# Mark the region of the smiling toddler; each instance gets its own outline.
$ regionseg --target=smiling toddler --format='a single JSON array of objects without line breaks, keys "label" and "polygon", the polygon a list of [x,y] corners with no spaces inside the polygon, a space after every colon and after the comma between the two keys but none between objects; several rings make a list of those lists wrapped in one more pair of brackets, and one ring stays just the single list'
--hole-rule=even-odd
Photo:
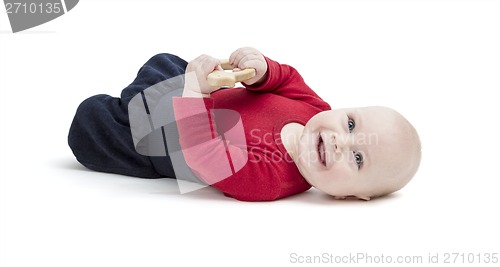
[{"label": "smiling toddler", "polygon": [[[253,48],[245,47],[237,50],[230,55],[229,62],[236,71],[249,68],[255,69],[255,76],[243,82],[244,88],[219,89],[208,84],[207,77],[212,71],[220,68],[220,61],[204,54],[188,63],[172,54],[159,54],[150,59],[140,70],[134,82],[122,91],[121,99],[101,94],[87,99],[79,107],[69,132],[69,144],[78,161],[92,170],[149,178],[167,177],[181,179],[188,175],[178,166],[185,164],[198,182],[209,185],[238,200],[249,201],[274,200],[306,191],[312,186],[338,199],[352,197],[367,200],[397,191],[407,184],[415,174],[420,162],[421,152],[418,134],[409,122],[397,112],[385,107],[366,107],[334,110],[311,89],[293,67],[269,59]],[[148,128],[158,136],[144,146],[140,140],[144,135],[137,134],[143,127],[138,127],[136,113],[145,115],[140,121],[149,121]],[[157,85],[176,78],[183,78],[177,94],[163,94]],[[175,117],[175,126],[173,131],[164,123],[155,123],[155,118],[168,115]],[[169,98],[172,114],[154,106],[164,98]],[[159,149],[163,152],[152,155],[151,151]],[[182,164],[179,160],[176,154],[182,154]],[[178,140],[178,145],[172,144],[171,139]],[[152,87],[155,93],[150,93]]]}]

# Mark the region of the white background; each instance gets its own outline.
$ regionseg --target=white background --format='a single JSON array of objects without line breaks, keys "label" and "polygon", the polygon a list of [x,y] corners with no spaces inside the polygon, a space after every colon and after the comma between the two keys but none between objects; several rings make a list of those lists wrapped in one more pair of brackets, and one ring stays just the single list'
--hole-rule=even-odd
[{"label": "white background", "polygon": [[[480,266],[485,253],[500,253],[499,139],[500,107],[500,1],[144,1],[98,1],[82,0],[73,10],[58,19],[23,32],[12,34],[6,14],[0,16],[0,266],[54,267],[129,266],[309,266],[294,262],[297,256],[367,254],[375,257],[422,256],[423,263],[397,266],[427,266],[428,255],[438,255],[441,263],[447,253],[473,254],[474,264],[462,264],[462,257],[447,266]],[[397,109],[412,122],[419,132],[423,147],[422,164],[415,178],[402,190],[388,197],[371,201],[336,201],[313,189],[303,194],[274,202],[246,203],[227,198],[210,188],[185,195],[179,194],[175,181],[168,179],[151,180],[90,172],[77,163],[67,145],[67,133],[77,105],[87,97],[101,92],[116,96],[134,79],[139,67],[156,53],[169,52],[189,60],[203,53],[223,59],[240,46],[254,46],[269,57],[297,68],[309,84],[335,108],[371,105],[385,105]],[[340,266],[331,261],[310,266]],[[343,266],[362,266],[349,262]]]}]

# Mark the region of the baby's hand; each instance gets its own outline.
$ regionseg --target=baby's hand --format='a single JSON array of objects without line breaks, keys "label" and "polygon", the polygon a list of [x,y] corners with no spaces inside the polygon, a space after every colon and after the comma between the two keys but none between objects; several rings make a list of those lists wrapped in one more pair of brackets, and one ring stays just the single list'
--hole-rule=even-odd
[{"label": "baby's hand", "polygon": [[207,78],[208,74],[215,70],[222,70],[219,60],[207,55],[202,55],[188,63],[186,70],[185,78],[185,82],[183,96],[186,97],[209,97],[211,92],[219,88],[208,85]]},{"label": "baby's hand", "polygon": [[248,47],[244,47],[238,49],[232,53],[229,59],[229,63],[234,67],[236,72],[239,69],[255,68],[256,74],[253,78],[249,79],[244,82],[245,84],[250,85],[261,81],[265,78],[267,71],[267,63],[263,55],[259,51],[254,48]]}]

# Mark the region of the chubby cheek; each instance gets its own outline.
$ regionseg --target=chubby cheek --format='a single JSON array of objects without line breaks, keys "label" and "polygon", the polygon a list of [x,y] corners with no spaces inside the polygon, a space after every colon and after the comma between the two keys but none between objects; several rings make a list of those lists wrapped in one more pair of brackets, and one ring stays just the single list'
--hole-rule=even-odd
[{"label": "chubby cheek", "polygon": [[317,173],[315,179],[316,183],[315,187],[325,192],[330,194],[334,194],[340,189],[344,187],[348,184],[351,179],[353,175],[352,170],[347,166],[343,164],[339,164],[334,166],[327,170],[323,170]]},{"label": "chubby cheek", "polygon": [[317,114],[310,119],[306,125],[306,130],[312,131],[316,131],[323,128],[329,129],[336,128],[338,125],[342,120],[342,115],[343,113],[331,110],[327,111],[324,111]]}]

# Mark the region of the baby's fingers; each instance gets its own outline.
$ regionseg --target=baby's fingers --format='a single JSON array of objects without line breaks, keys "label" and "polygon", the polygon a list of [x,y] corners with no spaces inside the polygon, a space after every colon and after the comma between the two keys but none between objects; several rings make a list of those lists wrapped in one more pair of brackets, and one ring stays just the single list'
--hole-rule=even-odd
[{"label": "baby's fingers", "polygon": [[238,49],[232,53],[229,59],[229,63],[235,67],[241,67],[242,60],[243,61],[244,61],[246,57],[254,55],[255,56],[257,56],[261,54],[259,51],[254,48],[248,47],[244,47]]},{"label": "baby's fingers", "polygon": [[237,66],[242,69],[253,68],[257,70],[259,70],[260,67],[262,67],[263,63],[260,59],[252,56],[253,57],[247,57],[243,60],[239,62],[241,63]]}]

